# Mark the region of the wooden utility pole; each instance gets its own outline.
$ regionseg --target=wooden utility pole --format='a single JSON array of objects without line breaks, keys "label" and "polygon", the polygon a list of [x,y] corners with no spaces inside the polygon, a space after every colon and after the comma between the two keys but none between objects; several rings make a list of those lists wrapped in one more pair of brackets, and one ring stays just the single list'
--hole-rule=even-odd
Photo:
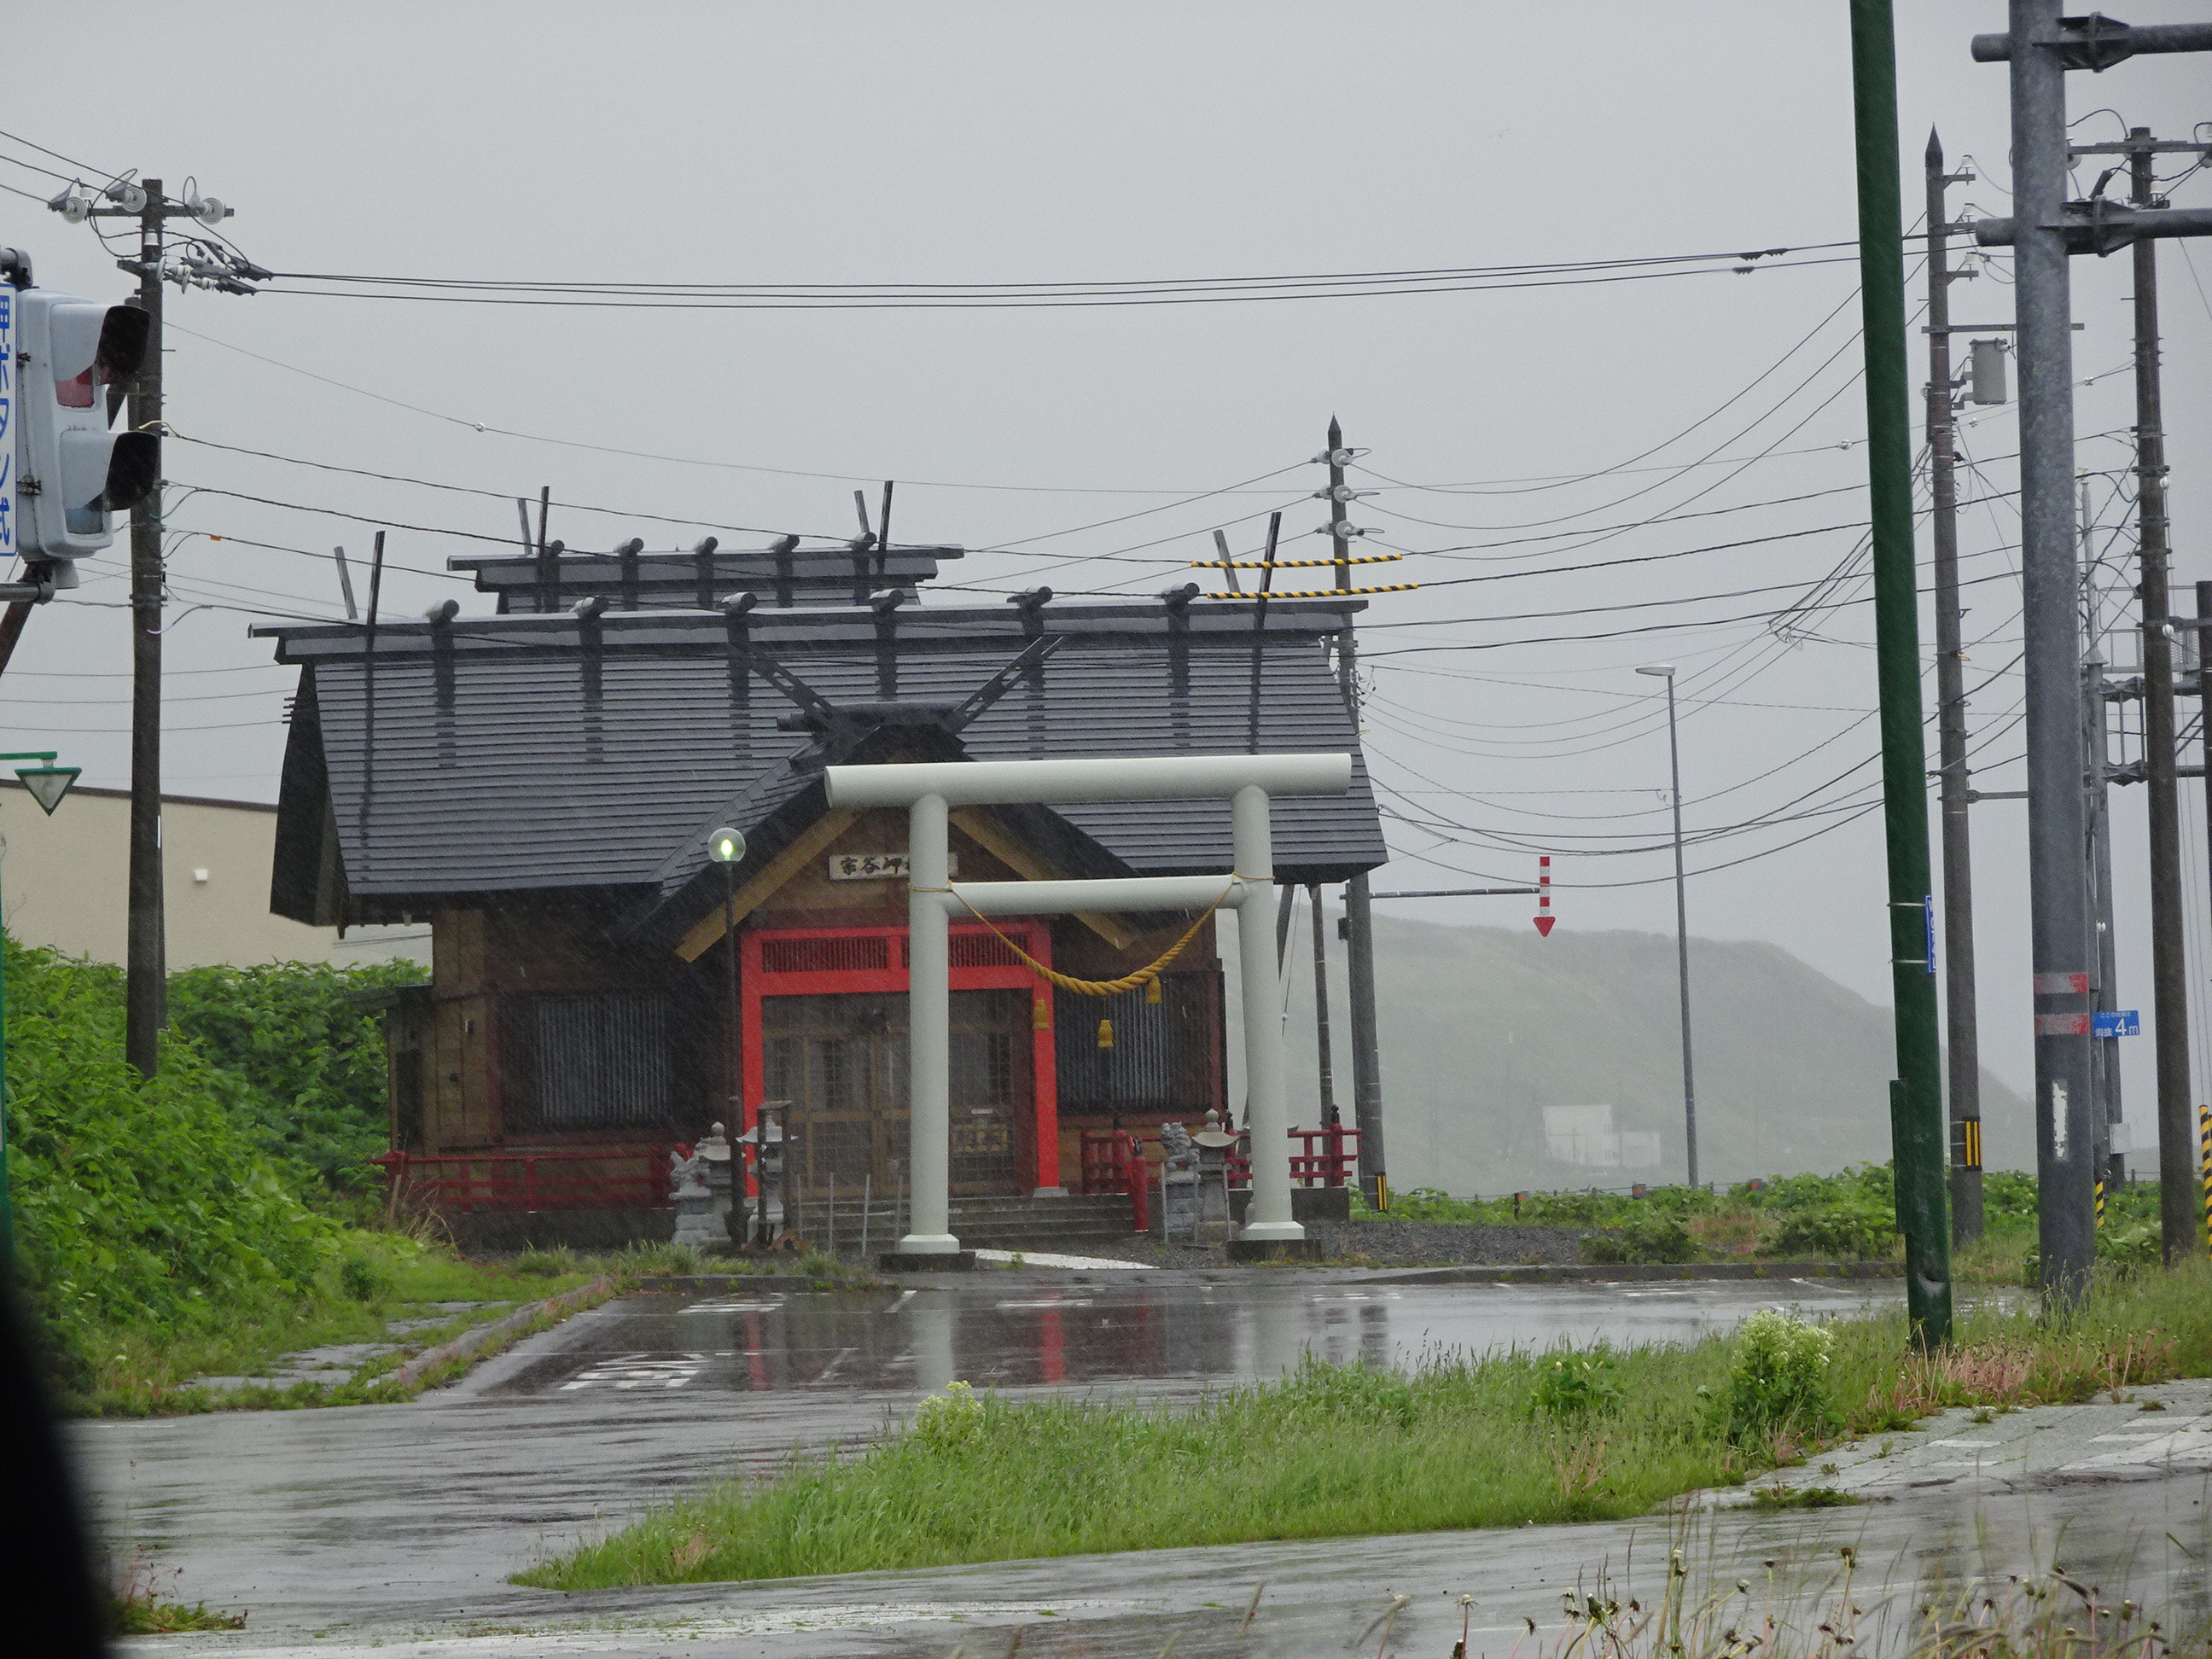
[{"label": "wooden utility pole", "polygon": [[[161,490],[158,480],[150,494],[131,511],[130,560],[132,701],[126,962],[126,1059],[143,1076],[151,1079],[159,1068],[159,1033],[166,1021],[166,967],[161,778],[163,571]],[[129,398],[129,418],[131,430],[161,432],[163,417],[163,299],[161,280],[166,204],[161,179],[146,179],[140,228],[138,305],[149,316],[148,343],[143,366]]]},{"label": "wooden utility pole", "polygon": [[1936,632],[1945,1008],[1953,1237],[1960,1245],[1980,1237],[1984,1230],[1977,995],[1969,815],[1971,799],[1956,520],[1956,444],[1949,316],[1948,185],[1972,176],[1946,173],[1941,140],[1932,128],[1925,152],[1928,295],[1929,384],[1926,389],[1926,437],[1929,459]]}]

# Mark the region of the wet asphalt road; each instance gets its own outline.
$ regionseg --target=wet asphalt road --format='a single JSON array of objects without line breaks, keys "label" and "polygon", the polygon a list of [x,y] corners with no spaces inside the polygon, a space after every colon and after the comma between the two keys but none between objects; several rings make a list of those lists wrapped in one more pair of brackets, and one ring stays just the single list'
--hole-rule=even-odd
[{"label": "wet asphalt road", "polygon": [[487,1616],[546,1601],[503,1583],[509,1573],[710,1474],[771,1467],[797,1444],[817,1446],[868,1437],[948,1380],[1023,1389],[1186,1397],[1230,1382],[1278,1375],[1309,1350],[1330,1359],[1406,1360],[1434,1345],[1482,1349],[1559,1340],[1680,1340],[1727,1328],[1761,1305],[1849,1311],[1898,1294],[1893,1285],[1722,1282],[1674,1285],[1400,1286],[1289,1273],[1275,1277],[990,1273],[916,1289],[825,1294],[726,1291],[629,1297],[565,1322],[412,1405],[85,1423],[76,1432],[106,1535],[152,1550],[180,1599],[252,1609],[252,1629]]},{"label": "wet asphalt road", "polygon": [[536,1345],[526,1357],[494,1364],[468,1386],[476,1397],[698,1392],[772,1393],[795,1389],[933,1390],[957,1378],[983,1387],[1232,1382],[1279,1376],[1309,1352],[1328,1361],[1406,1365],[1432,1347],[1474,1352],[1606,1338],[1620,1344],[1691,1340],[1728,1329],[1753,1309],[1781,1305],[1808,1312],[1853,1312],[1899,1299],[1895,1284],[1808,1280],[1499,1287],[1317,1281],[1307,1275],[1102,1273],[1083,1279],[992,1272],[867,1293],[787,1294],[736,1289],[713,1294],[634,1296],[565,1328],[565,1339]]}]

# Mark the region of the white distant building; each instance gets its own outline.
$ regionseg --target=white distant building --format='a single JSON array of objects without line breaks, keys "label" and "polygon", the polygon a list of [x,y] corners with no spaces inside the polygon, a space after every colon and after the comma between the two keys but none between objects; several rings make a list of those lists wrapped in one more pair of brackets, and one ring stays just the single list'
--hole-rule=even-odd
[{"label": "white distant building", "polygon": [[[165,794],[162,809],[167,961],[172,969],[212,964],[240,966],[283,961],[348,964],[408,958],[427,964],[431,953],[428,924],[354,927],[342,940],[334,927],[307,926],[270,912],[276,807],[258,803]],[[79,786],[71,790],[52,817],[40,811],[21,783],[0,776],[0,837],[4,837],[0,894],[7,931],[19,942],[115,964],[125,960],[130,796],[126,790]]]},{"label": "white distant building", "polygon": [[1594,1168],[1638,1170],[1656,1168],[1661,1162],[1660,1137],[1656,1132],[1622,1132],[1614,1127],[1613,1105],[1607,1103],[1543,1107],[1547,1155],[1552,1161]]}]

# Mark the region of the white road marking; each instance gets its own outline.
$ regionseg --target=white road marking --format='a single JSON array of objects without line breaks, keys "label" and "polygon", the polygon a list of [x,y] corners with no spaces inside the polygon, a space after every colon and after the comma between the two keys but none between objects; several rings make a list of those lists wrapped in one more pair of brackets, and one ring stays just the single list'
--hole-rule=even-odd
[{"label": "white road marking", "polygon": [[682,1315],[753,1313],[774,1311],[782,1306],[782,1297],[776,1297],[749,1298],[728,1297],[705,1301],[690,1305],[678,1310]]},{"label": "white road marking", "polygon": [[1153,1271],[1151,1264],[1113,1259],[1024,1251],[1018,1252],[979,1249],[975,1253],[977,1261],[1006,1263],[1014,1261],[1018,1256],[1024,1266],[1060,1269]]},{"label": "white road marking", "polygon": [[601,1360],[561,1385],[561,1392],[602,1387],[624,1391],[645,1389],[678,1389],[690,1382],[704,1366],[707,1354],[658,1355],[650,1353],[631,1353]]}]

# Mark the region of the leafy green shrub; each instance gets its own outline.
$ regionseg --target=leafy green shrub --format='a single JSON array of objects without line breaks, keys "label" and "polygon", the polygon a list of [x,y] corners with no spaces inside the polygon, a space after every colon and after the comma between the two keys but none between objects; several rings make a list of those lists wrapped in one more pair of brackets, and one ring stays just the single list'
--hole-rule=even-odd
[{"label": "leafy green shrub", "polygon": [[146,1081],[125,1062],[119,970],[4,942],[9,1021],[7,1127],[21,1283],[45,1328],[53,1358],[66,1377],[82,1371],[81,1346],[93,1327],[150,1323],[188,1327],[208,1322],[214,1309],[279,1297],[306,1297],[335,1249],[338,1228],[304,1207],[241,1125],[253,1111],[248,1085],[236,1074],[210,1063],[191,1042],[165,1039],[159,1076]]},{"label": "leafy green shrub", "polygon": [[1771,1310],[1763,1310],[1752,1315],[1740,1328],[1725,1391],[1716,1401],[1719,1425],[1732,1442],[1753,1439],[1792,1428],[1810,1428],[1825,1422],[1830,1414],[1826,1378],[1833,1342],[1832,1331]]},{"label": "leafy green shrub", "polygon": [[1845,1200],[1820,1206],[1786,1212],[1773,1246],[1776,1254],[1787,1258],[1805,1256],[1845,1260],[1872,1260],[1887,1256],[1899,1237],[1893,1209],[1878,1206],[1861,1200]]},{"label": "leafy green shrub", "polygon": [[1643,1211],[1613,1231],[1592,1234],[1581,1241],[1581,1249],[1587,1261],[1601,1263],[1678,1263],[1694,1260],[1698,1252],[1681,1215],[1654,1206]]},{"label": "leafy green shrub", "polygon": [[283,963],[245,967],[210,966],[179,971],[168,979],[169,1012],[173,1032],[248,1085],[236,1109],[240,1124],[270,1158],[291,1174],[300,1196],[325,1206],[382,1193],[381,1173],[367,1161],[387,1147],[385,1048],[380,1017],[363,1005],[362,994],[422,980],[422,969],[410,963],[343,967],[304,963]]},{"label": "leafy green shrub", "polygon": [[2162,1257],[2162,1230],[2155,1224],[2139,1224],[2129,1226],[2113,1226],[2108,1219],[2106,1226],[2099,1231],[2096,1243],[2097,1261],[2126,1270],[2158,1266]]},{"label": "leafy green shrub", "polygon": [[357,1302],[369,1304],[380,1303],[390,1295],[395,1285],[392,1276],[379,1264],[362,1255],[350,1255],[342,1260],[338,1270],[339,1286],[346,1296]]},{"label": "leafy green shrub", "polygon": [[984,1430],[986,1406],[965,1381],[948,1382],[943,1393],[926,1398],[918,1408],[912,1431],[915,1441],[941,1454],[957,1451],[975,1441]]},{"label": "leafy green shrub", "polygon": [[1555,1352],[1540,1362],[1536,1383],[1530,1398],[1530,1415],[1565,1423],[1579,1420],[1595,1413],[1617,1409],[1625,1399],[1617,1380],[1618,1365],[1610,1351],[1601,1346],[1582,1352]]},{"label": "leafy green shrub", "polygon": [[518,1255],[513,1265],[514,1271],[519,1274],[550,1278],[563,1276],[579,1271],[579,1262],[573,1250],[568,1246],[557,1246],[549,1249],[525,1250]]}]

